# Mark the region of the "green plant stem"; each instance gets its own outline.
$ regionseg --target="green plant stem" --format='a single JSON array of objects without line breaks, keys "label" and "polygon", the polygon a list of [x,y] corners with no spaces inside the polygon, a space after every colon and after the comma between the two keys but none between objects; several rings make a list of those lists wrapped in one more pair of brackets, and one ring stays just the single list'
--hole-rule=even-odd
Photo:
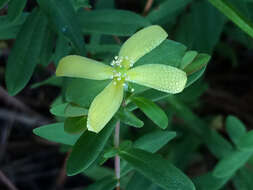
[{"label": "green plant stem", "polygon": [[[120,158],[117,154],[115,157],[114,163],[115,169],[115,174],[116,178],[118,181],[117,185],[116,186],[116,190],[120,190]],[[115,129],[114,144],[115,148],[118,148],[119,146],[120,130],[120,121],[117,121]]]}]

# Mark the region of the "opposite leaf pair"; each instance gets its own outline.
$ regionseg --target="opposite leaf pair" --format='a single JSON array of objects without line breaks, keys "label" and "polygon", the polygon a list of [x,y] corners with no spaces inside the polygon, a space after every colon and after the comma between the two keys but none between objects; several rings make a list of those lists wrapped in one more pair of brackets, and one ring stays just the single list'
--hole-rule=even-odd
[{"label": "opposite leaf pair", "polygon": [[96,80],[105,80],[110,79],[112,80],[106,88],[99,94],[95,98],[91,104],[88,114],[87,126],[88,130],[92,131],[97,133],[103,129],[117,111],[119,108],[123,100],[123,96],[124,88],[127,88],[127,82],[132,82],[165,92],[174,94],[181,92],[184,88],[187,81],[187,77],[185,72],[174,67],[160,64],[150,64],[139,66],[132,68],[135,62],[143,56],[155,48],[167,38],[167,34],[161,27],[154,25],[155,26],[150,26],[141,30],[136,33],[124,43],[120,50],[119,55],[115,57],[111,63],[112,67],[91,59],[75,55],[71,55],[63,58],[60,62],[56,71],[57,76],[75,77]]}]

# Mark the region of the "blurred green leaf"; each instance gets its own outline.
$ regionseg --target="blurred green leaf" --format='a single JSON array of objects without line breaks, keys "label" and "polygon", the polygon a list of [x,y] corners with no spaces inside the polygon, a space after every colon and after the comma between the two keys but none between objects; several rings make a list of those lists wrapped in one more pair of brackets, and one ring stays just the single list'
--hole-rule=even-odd
[{"label": "blurred green leaf", "polygon": [[198,54],[198,52],[196,51],[187,51],[184,56],[180,65],[180,68],[183,69],[187,67],[188,65],[192,63]]},{"label": "blurred green leaf", "polygon": [[242,169],[238,171],[237,175],[233,178],[233,183],[236,189],[243,190],[249,190],[253,189],[253,182],[252,180],[253,176],[253,172],[249,169],[245,167],[245,168]]},{"label": "blurred green leaf", "polygon": [[28,0],[11,0],[8,5],[8,18],[10,22],[12,22],[19,18],[20,17],[22,13],[24,8],[25,8],[27,1]]},{"label": "blurred green leaf", "polygon": [[85,188],[85,190],[112,190],[116,187],[117,181],[115,178],[111,177],[106,177],[102,179],[98,181],[97,181],[94,183]]},{"label": "blurred green leaf", "polygon": [[194,184],[196,185],[196,189],[201,190],[219,190],[228,182],[231,177],[232,176],[222,178],[218,178],[213,176],[212,172],[209,172],[205,174],[195,178],[196,179],[193,179]]},{"label": "blurred green leaf", "polygon": [[237,143],[239,149],[241,150],[248,151],[252,152],[253,150],[253,130],[250,130],[252,131],[245,133],[247,134],[242,135],[238,141],[238,145]]},{"label": "blurred green leaf", "polygon": [[164,111],[158,106],[154,103],[148,99],[146,99],[142,97],[132,97],[131,99],[143,112],[146,116],[150,119],[158,126],[163,129],[167,128],[168,124],[168,118]]},{"label": "blurred green leaf", "polygon": [[0,3],[0,9],[1,9],[11,0],[1,0]]},{"label": "blurred green leaf", "polygon": [[46,125],[40,127],[33,130],[33,133],[37,135],[50,141],[64,144],[69,145],[74,145],[79,137],[82,135],[80,134],[75,134],[75,135],[67,133],[64,130],[64,123],[56,123],[52,124]]},{"label": "blurred green leaf", "polygon": [[253,38],[253,26],[251,22],[240,12],[228,1],[226,0],[209,0],[210,3],[220,11],[233,22],[242,30],[247,33],[247,34]]},{"label": "blurred green leaf", "polygon": [[207,65],[211,57],[209,56],[211,55],[205,54],[199,54],[191,61],[193,62],[189,62],[187,66],[185,66],[183,70],[188,74],[186,75],[190,75],[197,72],[203,68]]},{"label": "blurred green leaf", "polygon": [[50,77],[47,79],[40,82],[38,82],[32,85],[31,86],[32,89],[40,87],[46,85],[51,85],[60,87],[62,84],[62,78],[54,76],[53,76],[51,77]]},{"label": "blurred green leaf", "polygon": [[100,180],[104,178],[104,177],[113,176],[114,174],[114,170],[108,167],[99,166],[94,164],[92,165],[83,172],[84,175],[89,177],[91,179],[96,180]]},{"label": "blurred green leaf", "polygon": [[157,152],[160,149],[170,141],[176,137],[176,132],[166,131],[156,131],[152,132],[145,134],[139,138],[134,142],[134,147],[147,151],[153,153]]},{"label": "blurred green leaf", "polygon": [[103,130],[97,134],[93,132],[87,131],[85,131],[75,144],[67,162],[67,173],[70,177],[71,176],[75,175],[83,171],[89,167],[97,158],[102,151],[112,132],[115,126],[116,121],[115,120],[111,120]]},{"label": "blurred green leaf", "polygon": [[38,63],[38,57],[40,56],[43,45],[43,42],[45,38],[45,34],[47,30],[48,24],[47,18],[43,14],[42,12],[37,9],[35,9],[29,16],[23,25],[18,35],[13,48],[10,55],[8,59],[5,76],[6,83],[9,94],[15,95],[24,88],[30,79],[36,66]]},{"label": "blurred green leaf", "polygon": [[188,177],[183,174],[182,172],[172,165],[170,164],[168,160],[163,159],[160,155],[156,155],[139,149],[128,149],[127,151],[119,150],[119,154],[121,158],[125,160],[131,165],[138,171],[146,177],[150,179],[152,181],[165,189],[170,190],[180,189],[181,190],[194,190],[195,188],[193,184]]},{"label": "blurred green leaf", "polygon": [[79,20],[70,1],[68,0],[37,0],[38,3],[43,10],[47,13],[49,17],[51,22],[53,23],[57,30],[59,34],[62,34],[71,41],[75,48],[77,52],[81,55],[85,55],[86,51],[84,47],[84,42],[83,37],[81,31]]},{"label": "blurred green leaf", "polygon": [[229,176],[233,174],[245,164],[252,155],[252,152],[235,151],[225,157],[219,161],[215,168],[213,172],[213,175],[219,178],[223,178]]},{"label": "blurred green leaf", "polygon": [[142,175],[140,173],[136,172],[131,178],[128,184],[127,185],[126,190],[147,190],[151,187],[152,183],[152,182]]},{"label": "blurred green leaf", "polygon": [[69,47],[69,43],[68,39],[65,38],[63,34],[59,34],[56,42],[55,52],[54,52],[52,60],[54,62],[55,66],[57,66],[59,62],[59,60],[65,56],[67,56],[69,53],[71,49],[70,45]]},{"label": "blurred green leaf", "polygon": [[88,114],[88,109],[85,108],[71,103],[70,103],[65,107],[64,114],[67,117],[74,117],[83,116]]},{"label": "blurred green leaf", "polygon": [[[84,33],[93,34],[105,34],[109,35],[126,36],[130,36],[136,32],[139,29],[147,26],[150,25],[149,21],[143,17],[135,13],[129,11],[123,10],[94,10],[92,11],[80,11],[78,12],[78,16],[81,22],[82,30]],[[90,18],[88,19],[85,18]]]},{"label": "blurred green leaf", "polygon": [[156,7],[149,13],[147,17],[153,24],[156,23],[170,22],[172,19],[176,17],[178,13],[184,9],[192,0],[178,0],[174,1],[166,0],[168,1],[164,1]]},{"label": "blurred green leaf", "polygon": [[68,79],[68,82],[66,92],[66,100],[69,102],[75,103],[81,106],[88,107],[89,107],[94,98],[105,88],[108,83],[109,85],[110,80],[99,81],[95,80],[81,79]]},{"label": "blurred green leaf", "polygon": [[118,116],[121,122],[126,123],[124,124],[128,125],[139,128],[142,127],[143,127],[144,123],[131,112],[125,108],[121,109],[120,110],[118,113]]},{"label": "blurred green leaf", "polygon": [[237,118],[234,116],[228,116],[226,119],[226,129],[228,133],[228,134],[233,142],[237,145],[241,137],[246,134],[246,128],[242,122]]},{"label": "blurred green leaf", "polygon": [[87,117],[85,116],[80,116],[78,117],[69,117],[65,119],[64,124],[64,128],[65,132],[72,134],[77,134],[82,132],[86,130],[87,128]]},{"label": "blurred green leaf", "polygon": [[12,22],[9,21],[8,16],[0,16],[0,24],[1,22],[0,29],[0,39],[12,39],[16,38],[17,35],[21,27],[25,21],[28,15],[29,14],[25,13],[21,15],[16,21]]},{"label": "blurred green leaf", "polygon": [[225,21],[225,17],[220,13],[206,1],[199,1],[194,3],[193,3],[191,7],[190,12],[183,15],[179,24],[179,26],[176,31],[176,40],[186,45],[190,49],[195,50],[206,53],[211,53],[214,47],[217,43],[220,37]]},{"label": "blurred green leaf", "polygon": [[71,0],[73,5],[74,9],[77,10],[81,8],[91,8],[91,7],[88,0]]},{"label": "blurred green leaf", "polygon": [[54,106],[50,109],[50,113],[56,116],[65,117],[65,111],[64,113],[66,106],[67,108],[68,103],[62,103],[64,104],[59,104]]}]

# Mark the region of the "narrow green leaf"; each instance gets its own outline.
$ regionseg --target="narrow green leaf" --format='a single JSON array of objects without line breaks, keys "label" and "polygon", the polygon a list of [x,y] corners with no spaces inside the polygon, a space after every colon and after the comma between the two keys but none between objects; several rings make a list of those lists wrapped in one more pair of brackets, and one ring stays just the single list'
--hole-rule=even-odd
[{"label": "narrow green leaf", "polygon": [[246,134],[246,129],[243,123],[237,118],[233,116],[228,116],[226,119],[226,127],[228,134],[233,142],[237,145],[241,137]]},{"label": "narrow green leaf", "polygon": [[43,81],[35,83],[36,84],[31,85],[32,90],[33,89],[46,85],[51,85],[60,87],[62,84],[62,78],[60,77],[53,76],[51,77],[50,77],[47,79]]},{"label": "narrow green leaf", "polygon": [[233,22],[242,30],[247,33],[247,34],[253,38],[253,26],[251,22],[245,17],[234,7],[226,0],[209,0],[210,3],[220,11]]},{"label": "narrow green leaf", "polygon": [[191,51],[187,51],[184,56],[181,63],[180,68],[183,69],[193,62],[193,61],[196,57],[198,54],[198,52],[197,51],[193,51],[189,50]]},{"label": "narrow green leaf", "polygon": [[153,153],[157,152],[160,149],[165,145],[171,140],[175,138],[176,136],[176,132],[166,131],[156,131],[154,132],[148,133],[142,136],[134,142],[134,147],[147,151]]},{"label": "narrow green leaf", "polygon": [[24,9],[27,2],[27,0],[11,0],[8,5],[8,18],[10,21],[11,22],[15,21],[22,13],[23,9]]},{"label": "narrow green leaf", "polygon": [[88,114],[88,110],[86,108],[79,106],[75,104],[69,103],[65,108],[64,113],[66,117],[74,117],[83,116]]},{"label": "narrow green leaf", "polygon": [[48,26],[48,22],[46,17],[44,16],[42,12],[37,9],[36,8],[29,16],[23,25],[18,35],[13,48],[10,55],[8,59],[5,78],[8,91],[11,95],[15,95],[25,87],[32,75],[36,65],[38,64],[38,58],[40,55],[46,31]]},{"label": "narrow green leaf", "polygon": [[252,177],[253,179],[253,174],[252,170],[245,167],[246,168],[241,169],[233,179],[233,183],[236,189],[241,190],[249,190],[253,189],[253,184]]},{"label": "narrow green leaf", "polygon": [[65,111],[64,113],[66,106],[67,108],[68,103],[62,103],[64,104],[59,104],[54,106],[50,109],[50,113],[56,116],[65,117]]},{"label": "narrow green leaf", "polygon": [[162,158],[161,156],[157,155],[138,149],[130,149],[126,151],[120,150],[119,149],[119,154],[121,158],[125,160],[131,165],[138,171],[146,177],[148,178],[155,183],[167,190],[173,190],[177,189],[184,190],[194,190],[195,188],[193,184],[190,179],[186,176],[178,169],[169,163],[169,161]]},{"label": "narrow green leaf", "polygon": [[[147,26],[150,25],[149,21],[142,17],[141,16],[129,11],[123,10],[94,10],[92,11],[80,11],[78,12],[78,16],[81,22],[82,30],[85,33],[114,35],[121,36],[130,36],[136,32],[139,29]],[[85,19],[88,18],[90,19]]]},{"label": "narrow green leaf", "polygon": [[84,189],[87,190],[112,190],[116,187],[117,181],[115,178],[110,177],[106,177],[102,179],[98,181],[97,181],[91,185],[90,185],[86,188]]},{"label": "narrow green leaf", "polygon": [[52,59],[56,67],[58,64],[60,59],[63,58],[63,57],[68,55],[71,49],[71,47],[69,45],[69,40],[65,38],[63,34],[59,34],[56,42],[55,53],[54,51],[53,59]]},{"label": "narrow green leaf", "polygon": [[200,54],[196,55],[192,61],[193,62],[188,63],[188,64],[183,70],[188,74],[186,75],[190,75],[197,72],[203,68],[207,65],[211,57],[209,56],[211,55],[205,54]]},{"label": "narrow green leaf", "polygon": [[206,67],[205,65],[202,69],[196,72],[191,74],[192,75],[187,76],[187,82],[186,87],[188,87],[198,80],[199,78],[200,80],[200,77],[204,74]]},{"label": "narrow green leaf", "polygon": [[69,158],[67,162],[67,173],[70,177],[71,176],[75,175],[83,171],[89,167],[97,158],[102,151],[114,128],[116,122],[115,120],[111,120],[107,125],[101,132],[97,134],[89,131],[85,131],[81,137],[78,140],[74,146]]},{"label": "narrow green leaf", "polygon": [[81,31],[79,20],[71,3],[69,0],[46,0],[48,1],[42,0],[37,0],[38,3],[44,11],[48,14],[50,19],[58,31],[59,34],[62,34],[70,40],[79,54],[84,56],[85,52],[84,43],[83,37]]},{"label": "narrow green leaf", "polygon": [[81,116],[77,117],[70,117],[65,119],[64,124],[64,128],[65,132],[72,134],[77,134],[83,132],[87,129],[87,117],[85,116]]},{"label": "narrow green leaf", "polygon": [[245,164],[252,155],[252,152],[245,152],[239,151],[235,151],[233,152],[219,161],[214,170],[213,173],[214,176],[219,178],[223,178],[229,176],[233,174]]},{"label": "narrow green leaf", "polygon": [[33,133],[37,135],[50,141],[64,144],[69,145],[74,145],[79,137],[82,135],[80,134],[75,134],[75,135],[67,133],[64,130],[64,123],[53,123],[55,124],[51,124],[43,126],[42,126],[33,130]]},{"label": "narrow green leaf", "polygon": [[239,149],[244,151],[248,151],[252,152],[253,150],[253,130],[249,131],[251,132],[248,132],[239,138],[241,139],[238,140],[238,144],[237,145]]},{"label": "narrow green leaf", "polygon": [[12,39],[16,38],[17,35],[21,27],[25,21],[28,15],[29,14],[25,13],[21,15],[17,20],[13,22],[9,22],[8,17],[9,16],[0,16],[0,24],[1,22],[0,29],[0,40],[5,39]]},{"label": "narrow green leaf", "polygon": [[120,121],[121,121],[127,125],[128,125],[139,128],[143,127],[144,123],[131,112],[125,108],[121,109],[118,113],[118,117],[119,115]]},{"label": "narrow green leaf", "polygon": [[161,128],[163,129],[167,128],[168,124],[168,118],[164,111],[161,108],[151,101],[142,97],[131,97],[132,101],[143,111],[145,115],[149,118],[157,125]]}]

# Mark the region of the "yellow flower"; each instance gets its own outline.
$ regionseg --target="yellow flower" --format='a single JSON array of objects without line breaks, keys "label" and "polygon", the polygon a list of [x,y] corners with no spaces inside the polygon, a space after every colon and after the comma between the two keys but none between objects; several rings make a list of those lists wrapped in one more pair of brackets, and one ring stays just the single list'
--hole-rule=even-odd
[{"label": "yellow flower", "polygon": [[180,69],[170,66],[159,64],[151,64],[143,65],[132,68],[135,62],[143,56],[155,48],[167,38],[167,34],[160,26],[155,25],[144,28],[136,33],[124,43],[120,50],[119,55],[115,57],[111,63],[111,67],[102,63],[88,58],[74,55],[67,56],[60,60],[59,64],[56,71],[56,76],[76,77],[97,80],[103,80],[110,79],[112,80],[108,86],[99,94],[95,98],[91,104],[88,113],[87,126],[88,130],[98,133],[110,120],[117,111],[122,103],[124,88],[127,82],[132,82],[158,90],[165,92],[174,94],[180,92],[184,89],[187,79],[186,73]]}]

